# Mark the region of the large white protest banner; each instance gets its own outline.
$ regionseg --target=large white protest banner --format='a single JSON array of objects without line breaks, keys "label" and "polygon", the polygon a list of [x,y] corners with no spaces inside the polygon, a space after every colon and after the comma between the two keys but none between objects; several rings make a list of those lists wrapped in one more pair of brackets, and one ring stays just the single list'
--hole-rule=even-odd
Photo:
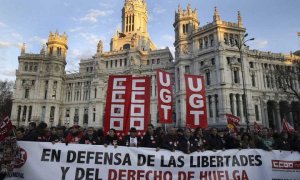
[{"label": "large white protest banner", "polygon": [[212,152],[214,151],[197,152],[190,154],[184,154],[178,151],[172,152],[165,150],[155,151],[155,149],[143,148],[117,147],[110,146],[106,148],[102,146],[69,144],[67,147],[65,144],[58,144],[31,142],[18,142],[18,145],[23,149],[19,156],[19,168],[15,169],[13,173],[9,173],[7,179],[48,180],[57,180],[61,179],[80,180],[141,180],[145,179],[154,180],[214,180],[259,180],[263,179],[270,180],[278,180],[282,179],[289,180],[300,180],[300,155],[298,152],[278,151],[266,151],[255,149],[240,150],[236,149],[231,150]]}]

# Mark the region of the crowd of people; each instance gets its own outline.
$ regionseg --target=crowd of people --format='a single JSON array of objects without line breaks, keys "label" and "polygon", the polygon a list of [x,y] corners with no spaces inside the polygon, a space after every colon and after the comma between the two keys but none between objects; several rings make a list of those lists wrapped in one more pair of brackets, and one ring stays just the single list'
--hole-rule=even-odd
[{"label": "crowd of people", "polygon": [[241,149],[256,148],[270,151],[273,150],[298,151],[300,152],[300,136],[299,132],[290,133],[286,132],[277,133],[270,129],[264,127],[261,131],[255,132],[245,132],[243,128],[242,128],[237,131],[229,130],[221,131],[214,127],[209,129],[204,130],[200,128],[193,129],[187,128],[169,128],[166,133],[163,128],[159,127],[155,128],[152,124],[148,124],[146,133],[143,135],[139,135],[134,127],[130,129],[129,135],[122,137],[118,136],[115,129],[110,129],[108,133],[105,135],[102,129],[95,130],[92,126],[84,129],[77,125],[67,128],[63,126],[52,127],[48,128],[47,124],[43,122],[37,125],[35,122],[31,122],[28,129],[20,128],[16,129],[16,135],[17,141],[31,141],[46,142],[71,144],[89,144],[94,145],[115,146],[142,147],[155,148],[156,150],[165,149],[172,151],[178,150],[188,154],[198,151],[199,152],[209,150],[213,151],[231,149]]}]

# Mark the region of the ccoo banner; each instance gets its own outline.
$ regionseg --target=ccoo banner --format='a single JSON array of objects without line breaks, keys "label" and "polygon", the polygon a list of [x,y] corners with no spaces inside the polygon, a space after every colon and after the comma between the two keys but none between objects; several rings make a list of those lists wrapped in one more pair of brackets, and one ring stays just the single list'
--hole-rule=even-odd
[{"label": "ccoo banner", "polygon": [[276,180],[280,179],[291,180],[299,180],[300,166],[299,152],[281,151],[268,151],[253,149],[240,150],[236,149],[212,152],[213,151],[196,152],[189,154],[184,154],[178,151],[172,152],[165,150],[156,151],[155,149],[143,148],[117,147],[109,146],[106,148],[102,146],[71,144],[67,146],[64,144],[42,143],[36,142],[17,142],[21,149],[18,162],[23,162],[12,172],[7,175],[7,180],[18,179],[32,180],[36,179],[41,180],[57,179],[68,180],[85,180],[89,179],[100,180],[116,180],[123,179],[138,180],[142,179],[157,180],[257,180],[261,179]]},{"label": "ccoo banner", "polygon": [[157,72],[157,80],[158,98],[158,102],[159,122],[161,123],[172,123],[172,90],[171,77],[170,73],[165,72],[165,71],[160,70],[158,71]]},{"label": "ccoo banner", "polygon": [[131,97],[130,95],[132,86],[132,76],[109,76],[107,92],[106,107],[105,116],[104,127],[104,131],[108,133],[109,129],[114,128],[117,132],[122,134],[123,136],[124,134],[126,129],[126,125],[128,121],[129,115]]},{"label": "ccoo banner", "polygon": [[206,128],[208,124],[207,119],[206,100],[206,96],[204,82],[204,77],[202,76],[198,76],[185,74],[186,94],[186,126],[190,128],[195,128],[200,126],[202,128]]},{"label": "ccoo banner", "polygon": [[149,91],[151,88],[151,79],[148,75],[148,77],[133,77],[132,80],[132,89],[131,93],[130,114],[129,122],[127,126],[126,132],[129,132],[130,127],[135,127],[138,133],[139,134],[140,134],[144,133],[147,128],[147,126],[150,122],[150,96],[151,91]]}]

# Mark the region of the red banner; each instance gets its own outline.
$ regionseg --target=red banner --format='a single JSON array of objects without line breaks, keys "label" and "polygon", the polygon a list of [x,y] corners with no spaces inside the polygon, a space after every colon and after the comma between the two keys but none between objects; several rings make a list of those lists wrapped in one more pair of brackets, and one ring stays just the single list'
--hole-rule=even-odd
[{"label": "red banner", "polygon": [[8,116],[6,117],[2,120],[0,122],[0,141],[1,141],[6,137],[8,133],[13,127],[11,121]]},{"label": "red banner", "polygon": [[133,77],[132,82],[131,100],[130,111],[130,116],[128,125],[126,128],[126,132],[130,132],[129,131],[131,127],[135,127],[138,133],[138,135],[140,135],[144,134],[147,129],[147,126],[150,122],[150,96],[151,90],[150,92],[151,86],[151,78],[149,77]]},{"label": "red banner", "polygon": [[296,132],[295,131],[295,130],[293,126],[287,121],[286,117],[285,116],[283,120],[283,124],[282,131],[284,131],[290,133]]},{"label": "red banner", "polygon": [[171,77],[170,73],[165,72],[165,71],[160,70],[158,71],[157,72],[157,78],[158,98],[158,104],[159,122],[162,123],[172,123],[172,90]]},{"label": "red banner", "polygon": [[185,74],[186,95],[186,126],[190,128],[198,128],[196,127],[206,128],[208,125],[207,118],[206,99],[206,95],[204,83],[204,77],[202,76],[198,76]]},{"label": "red banner", "polygon": [[226,114],[227,120],[228,125],[226,126],[230,129],[232,129],[237,132],[237,126],[239,126],[240,118],[231,114]]},{"label": "red banner", "polygon": [[131,94],[132,76],[128,75],[127,76],[123,75],[125,76],[109,76],[108,86],[107,91],[106,108],[105,112],[104,131],[106,133],[112,128],[116,130],[118,135],[125,135],[125,132],[127,128],[126,126],[128,123],[130,108]]}]

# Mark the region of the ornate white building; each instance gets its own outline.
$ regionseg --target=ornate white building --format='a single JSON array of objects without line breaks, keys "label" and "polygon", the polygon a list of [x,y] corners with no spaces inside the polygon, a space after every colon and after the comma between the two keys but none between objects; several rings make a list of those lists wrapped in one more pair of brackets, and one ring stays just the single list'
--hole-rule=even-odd
[{"label": "ornate white building", "polygon": [[[241,117],[243,126],[245,123],[245,112],[242,99],[243,93],[242,63],[244,61],[245,82],[248,112],[250,124],[255,121],[269,127],[280,127],[283,115],[287,115],[290,122],[300,125],[299,104],[295,98],[289,98],[285,95],[280,93],[278,79],[271,74],[271,69],[275,69],[279,66],[287,66],[291,58],[285,55],[242,48],[242,62],[240,57],[240,52],[237,46],[239,38],[243,36],[246,30],[243,25],[241,15],[238,13],[238,22],[236,23],[222,21],[216,8],[213,18],[213,22],[201,27],[196,10],[192,10],[190,4],[185,11],[179,7],[175,15],[175,61],[169,49],[157,49],[148,32],[148,14],[145,0],[126,0],[122,12],[122,30],[112,37],[109,52],[103,52],[103,44],[100,39],[97,48],[97,53],[89,59],[81,60],[79,73],[67,74],[65,70],[68,45],[66,34],[50,33],[47,46],[43,48],[39,54],[28,54],[24,44],[19,57],[19,66],[16,72],[16,89],[14,95],[13,105],[11,118],[16,125],[27,125],[31,121],[44,121],[52,125],[71,125],[75,123],[84,126],[103,127],[103,122],[108,76],[112,74],[132,74],[136,76],[152,76],[151,97],[151,122],[156,125],[157,119],[156,69],[164,69],[173,74],[174,82],[174,100],[173,117],[175,126],[185,126],[185,87],[183,75],[188,73],[206,76],[207,101],[209,125],[226,125],[225,114],[230,113]],[[295,87],[299,89],[300,81],[294,81]]]}]

